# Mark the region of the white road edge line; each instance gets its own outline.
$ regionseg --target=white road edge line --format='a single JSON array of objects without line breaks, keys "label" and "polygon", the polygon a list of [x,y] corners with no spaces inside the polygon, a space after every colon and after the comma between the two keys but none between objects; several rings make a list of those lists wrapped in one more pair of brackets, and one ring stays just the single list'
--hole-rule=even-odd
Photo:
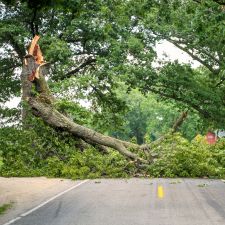
[{"label": "white road edge line", "polygon": [[14,219],[2,225],[9,225],[15,222],[20,219],[21,219],[20,215],[19,217],[17,217]]},{"label": "white road edge line", "polygon": [[56,195],[42,203],[28,211],[15,218],[4,224],[2,225],[8,225],[12,224],[17,221],[21,219],[21,218],[26,216],[30,214],[38,209],[42,207],[48,203],[63,195],[68,192],[76,188],[89,181],[90,180],[85,180],[79,183],[74,186],[73,186],[66,190]]}]

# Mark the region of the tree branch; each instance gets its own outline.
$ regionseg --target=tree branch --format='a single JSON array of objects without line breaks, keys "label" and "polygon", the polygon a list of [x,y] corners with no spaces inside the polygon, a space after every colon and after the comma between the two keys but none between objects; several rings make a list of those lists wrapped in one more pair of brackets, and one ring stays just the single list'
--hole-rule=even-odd
[{"label": "tree branch", "polygon": [[[206,50],[205,49],[202,49],[198,50],[198,52],[203,53],[208,56],[211,60],[215,61],[218,65],[221,65],[222,64],[221,61],[211,54]],[[191,40],[187,41],[183,41],[179,39],[180,40],[176,40],[170,39],[176,42],[178,44],[184,44],[188,46],[189,45],[191,45],[190,41],[191,42],[194,40],[189,41]]]},{"label": "tree branch", "polygon": [[168,98],[173,99],[179,102],[181,102],[189,106],[197,111],[201,114],[206,118],[210,118],[211,117],[208,112],[201,109],[200,106],[201,105],[193,104],[193,102],[183,99],[182,99],[175,95],[171,95],[167,94],[164,92],[159,91],[152,88],[149,88],[149,92],[150,91],[161,96]]},{"label": "tree branch", "polygon": [[[225,6],[225,2],[221,0],[222,1],[218,0],[214,0],[212,1],[220,5]],[[199,4],[203,3],[202,2],[202,0],[192,0],[195,2]]]},{"label": "tree branch", "polygon": [[96,62],[96,59],[91,57],[88,58],[88,59],[81,64],[76,68],[69,72],[64,75],[61,79],[64,79],[69,78],[76,73],[80,72],[82,69],[89,65],[91,65]]},{"label": "tree branch", "polygon": [[[59,128],[65,130],[74,135],[88,142],[91,142],[100,145],[112,148],[118,151],[126,157],[138,162],[146,164],[150,162],[145,159],[141,158],[136,154],[130,151],[129,148],[132,148],[137,150],[140,149],[140,146],[127,142],[122,141],[112,137],[106,136],[95,131],[75,123],[54,108],[54,100],[49,89],[46,81],[40,69],[39,79],[35,78],[35,82],[34,83],[37,90],[39,94],[37,96],[33,96],[29,91],[25,99],[28,102],[32,110],[34,115],[40,117],[49,125],[55,128]],[[25,63],[23,66],[23,75],[21,75],[24,79],[35,67],[35,60],[32,56],[27,58],[27,66]],[[28,83],[32,84],[28,79],[27,80]],[[31,90],[32,85],[28,85]]]},{"label": "tree branch", "polygon": [[44,103],[38,99],[37,98],[33,98],[31,97],[28,102],[32,109],[33,109],[33,113],[37,116],[42,118],[45,122],[51,126],[65,130],[86,141],[90,140],[97,144],[109,147],[117,150],[126,157],[142,163],[148,163],[148,161],[139,157],[139,156],[134,153],[131,152],[124,146],[123,141],[107,136],[101,134],[97,132],[83,126],[77,124],[71,121],[65,116],[56,110],[53,106],[48,103]]},{"label": "tree branch", "polygon": [[169,38],[167,38],[167,40],[183,51],[190,55],[193,59],[199,62],[211,71],[212,73],[217,74],[219,73],[219,70],[212,69],[214,68],[208,64],[197,56],[195,55],[187,49],[188,48],[183,47],[175,41]]},{"label": "tree branch", "polygon": [[177,119],[173,125],[172,129],[172,133],[175,133],[178,129],[183,123],[184,121],[187,117],[188,111],[183,111],[185,112],[182,112],[178,119]]},{"label": "tree branch", "polygon": [[220,81],[215,85],[215,87],[219,87],[225,80],[225,77],[222,77]]}]

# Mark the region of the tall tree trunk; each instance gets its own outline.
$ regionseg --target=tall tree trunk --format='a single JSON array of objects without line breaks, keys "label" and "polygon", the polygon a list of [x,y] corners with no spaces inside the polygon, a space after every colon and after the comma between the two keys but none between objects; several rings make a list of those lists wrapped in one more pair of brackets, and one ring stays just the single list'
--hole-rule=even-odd
[{"label": "tall tree trunk", "polygon": [[[23,62],[23,66],[22,71],[20,78],[21,78],[22,96],[22,100],[23,104],[22,109],[22,120],[23,126],[26,128],[28,126],[27,121],[29,116],[29,112],[28,107],[26,104],[31,96],[32,86],[33,86],[32,81],[31,83],[28,79],[28,77],[31,73],[32,75],[32,71],[35,71],[37,67],[34,60],[32,60],[28,57],[25,57]],[[29,63],[29,67],[28,65]]]}]

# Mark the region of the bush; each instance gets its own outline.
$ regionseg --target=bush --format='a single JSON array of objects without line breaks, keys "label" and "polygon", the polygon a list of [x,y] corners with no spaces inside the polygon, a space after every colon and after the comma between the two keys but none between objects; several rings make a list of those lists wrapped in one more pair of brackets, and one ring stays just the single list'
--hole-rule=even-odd
[{"label": "bush", "polygon": [[223,140],[219,141],[216,145],[209,145],[204,142],[203,139],[199,141],[195,140],[193,142],[189,142],[178,134],[167,137],[165,141],[158,146],[153,150],[160,156],[156,162],[149,166],[148,171],[151,176],[156,177],[200,177],[221,178],[225,176],[225,143]]}]

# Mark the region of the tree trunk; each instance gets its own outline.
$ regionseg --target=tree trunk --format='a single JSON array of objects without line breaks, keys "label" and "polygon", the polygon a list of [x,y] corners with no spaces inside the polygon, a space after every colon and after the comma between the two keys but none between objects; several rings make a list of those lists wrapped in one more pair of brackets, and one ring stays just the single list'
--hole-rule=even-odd
[{"label": "tree trunk", "polygon": [[31,96],[32,92],[32,86],[33,86],[32,82],[30,82],[28,78],[31,73],[37,69],[37,66],[34,60],[31,59],[31,57],[25,56],[23,63],[23,65],[22,72],[20,77],[21,81],[22,93],[22,103],[23,101],[22,110],[22,123],[24,128],[26,129],[30,127],[29,120],[30,115],[31,117],[31,113],[27,104],[28,101]]}]

